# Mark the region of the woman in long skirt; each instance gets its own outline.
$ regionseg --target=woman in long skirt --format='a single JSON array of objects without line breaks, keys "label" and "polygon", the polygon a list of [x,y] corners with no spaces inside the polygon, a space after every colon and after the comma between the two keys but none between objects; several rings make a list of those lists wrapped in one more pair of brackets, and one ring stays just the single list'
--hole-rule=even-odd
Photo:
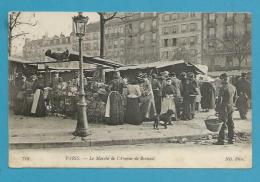
[{"label": "woman in long skirt", "polygon": [[41,74],[39,78],[39,79],[34,82],[33,87],[34,94],[33,97],[33,101],[31,110],[31,114],[38,117],[44,117],[46,114],[46,108],[44,99],[43,90],[44,86],[44,82]]},{"label": "woman in long skirt", "polygon": [[125,119],[127,123],[132,124],[138,125],[142,123],[142,114],[140,108],[139,101],[140,95],[141,97],[141,92],[140,87],[134,79],[130,80],[129,79],[129,83],[127,86],[127,101],[126,108]]},{"label": "woman in long skirt", "polygon": [[123,82],[122,78],[117,74],[114,75],[114,80],[111,81],[110,88],[111,92],[109,93],[106,105],[106,111],[105,116],[107,119],[107,123],[111,125],[116,125],[123,124],[124,122],[124,117],[123,98],[121,94],[122,94],[124,85]]}]

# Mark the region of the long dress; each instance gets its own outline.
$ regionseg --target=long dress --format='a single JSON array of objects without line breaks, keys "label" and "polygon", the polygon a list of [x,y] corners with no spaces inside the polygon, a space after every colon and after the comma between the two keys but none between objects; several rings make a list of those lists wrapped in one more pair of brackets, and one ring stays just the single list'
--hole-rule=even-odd
[{"label": "long dress", "polygon": [[164,86],[164,87],[162,91],[163,98],[162,103],[161,114],[165,114],[166,113],[170,110],[172,110],[175,115],[176,115],[176,109],[174,97],[175,99],[177,96],[176,90],[173,85],[168,85]]},{"label": "long dress", "polygon": [[139,103],[139,97],[141,96],[141,92],[140,87],[141,86],[137,85],[128,84],[127,89],[127,101],[126,108],[125,119],[126,123],[138,125],[142,123],[142,115]]},{"label": "long dress", "polygon": [[23,106],[22,113],[23,115],[27,116],[31,115],[31,109],[33,101],[33,92],[32,87],[33,83],[31,82],[27,82],[27,86],[25,94],[25,98],[23,102]]},{"label": "long dress", "polygon": [[40,80],[36,80],[33,85],[33,92],[34,90],[33,101],[31,111],[31,112],[34,116],[41,117],[47,116],[46,115],[46,108],[44,100],[43,90],[44,84],[42,79],[38,79]]},{"label": "long dress", "polygon": [[146,80],[145,82],[141,84],[142,97],[141,98],[141,108],[142,114],[144,119],[154,119],[156,116],[157,115],[155,106],[154,97],[151,84],[149,80]]},{"label": "long dress", "polygon": [[19,115],[23,113],[23,105],[24,101],[26,98],[26,90],[28,86],[28,82],[26,81],[21,81],[20,85],[20,89],[19,89],[17,94],[16,97],[15,113],[15,114],[19,114]]},{"label": "long dress", "polygon": [[122,80],[123,79],[118,78],[113,80],[110,85],[111,89],[111,92],[109,93],[106,105],[106,111],[105,116],[107,119],[107,124],[114,125],[124,124],[124,116],[123,99],[122,95],[124,84]]}]

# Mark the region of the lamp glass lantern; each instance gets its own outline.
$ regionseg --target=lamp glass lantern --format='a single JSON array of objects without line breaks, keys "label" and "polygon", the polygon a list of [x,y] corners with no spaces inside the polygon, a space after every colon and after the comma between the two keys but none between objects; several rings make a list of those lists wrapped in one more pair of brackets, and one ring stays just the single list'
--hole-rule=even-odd
[{"label": "lamp glass lantern", "polygon": [[86,16],[83,16],[81,11],[78,16],[74,16],[73,18],[74,28],[75,32],[78,37],[83,37],[85,35],[88,21],[90,19]]}]

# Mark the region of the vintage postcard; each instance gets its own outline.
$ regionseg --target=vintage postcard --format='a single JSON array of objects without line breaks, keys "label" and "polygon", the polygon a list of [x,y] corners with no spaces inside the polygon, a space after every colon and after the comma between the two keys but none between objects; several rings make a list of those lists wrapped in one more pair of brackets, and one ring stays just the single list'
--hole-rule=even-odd
[{"label": "vintage postcard", "polygon": [[69,167],[82,168],[252,168],[252,120],[251,79],[252,63],[251,30],[252,22],[250,13],[242,12],[203,12],[73,12],[8,12],[9,116],[9,168],[42,167],[65,168]]}]

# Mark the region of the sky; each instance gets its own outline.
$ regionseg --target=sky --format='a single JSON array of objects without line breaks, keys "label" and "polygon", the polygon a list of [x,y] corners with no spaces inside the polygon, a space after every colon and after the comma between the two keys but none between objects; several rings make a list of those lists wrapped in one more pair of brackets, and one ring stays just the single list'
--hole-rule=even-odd
[{"label": "sky", "polygon": [[[42,38],[43,35],[48,34],[49,37],[53,37],[55,35],[59,35],[62,33],[66,36],[68,36],[72,31],[72,17],[78,14],[77,12],[22,12],[21,21],[30,22],[38,22],[36,26],[33,27],[31,26],[24,25],[19,28],[21,29],[16,32],[25,31],[23,32],[28,32],[29,34],[22,38],[16,39],[13,41],[13,48],[14,54],[18,54],[21,55],[22,53],[22,48],[24,44],[24,39],[27,38],[34,39],[38,39]],[[97,13],[95,12],[83,12],[83,15],[89,17],[89,23],[99,21],[99,17]]]}]

